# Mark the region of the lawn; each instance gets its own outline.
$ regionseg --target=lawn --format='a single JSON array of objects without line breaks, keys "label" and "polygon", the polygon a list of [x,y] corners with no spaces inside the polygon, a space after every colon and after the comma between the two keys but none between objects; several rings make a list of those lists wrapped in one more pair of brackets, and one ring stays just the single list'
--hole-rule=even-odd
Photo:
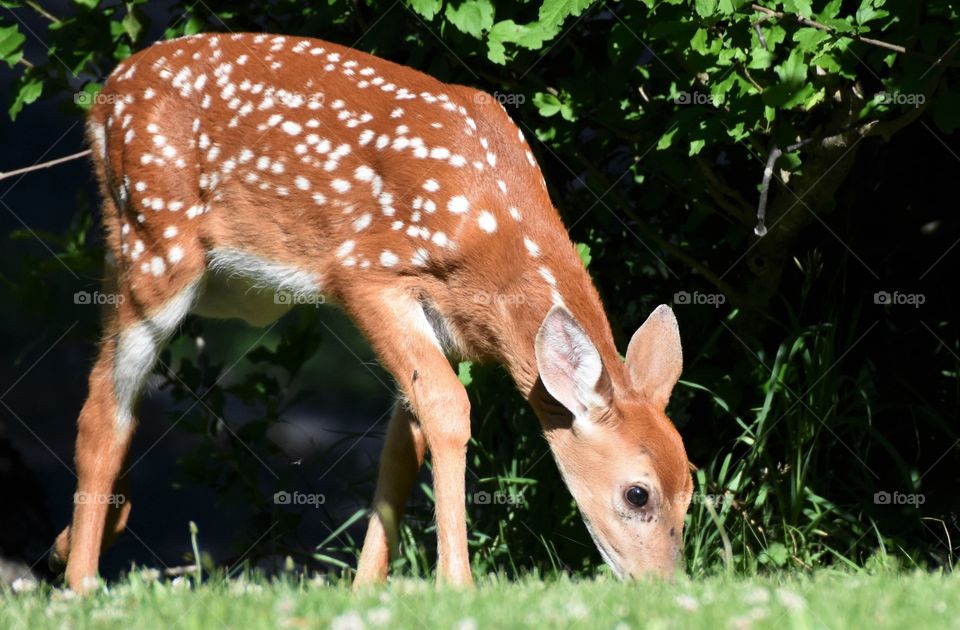
[{"label": "lawn", "polygon": [[270,580],[244,576],[229,580],[213,578],[194,590],[188,580],[160,581],[141,571],[86,598],[71,597],[70,592],[45,586],[3,594],[0,628],[164,628],[266,628],[442,628],[459,629],[520,627],[625,628],[960,628],[960,579],[955,575],[913,573],[868,575],[822,572],[812,575],[789,574],[747,578],[714,577],[696,581],[621,583],[605,577],[593,580],[529,579],[514,582],[482,577],[475,592],[436,591],[431,582],[408,579],[393,580],[386,588],[353,595],[346,583],[328,583],[319,578]]}]

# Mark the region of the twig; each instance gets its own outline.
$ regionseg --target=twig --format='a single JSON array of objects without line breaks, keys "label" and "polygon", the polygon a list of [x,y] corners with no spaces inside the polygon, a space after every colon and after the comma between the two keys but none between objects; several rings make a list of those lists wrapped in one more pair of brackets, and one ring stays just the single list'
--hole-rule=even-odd
[{"label": "twig", "polygon": [[743,70],[744,74],[747,79],[758,91],[762,93],[764,89],[751,75],[746,65],[742,65]]},{"label": "twig", "polygon": [[30,69],[34,68],[34,64],[28,60],[24,57],[22,57],[17,61],[20,63]]},{"label": "twig", "polygon": [[822,30],[836,36],[847,37],[858,41],[904,54],[920,54],[907,50],[905,47],[870,38],[838,32],[832,27],[798,15],[792,14],[787,14],[764,7],[754,3],[751,8],[757,11],[779,19],[789,17],[806,26]]},{"label": "twig", "polygon": [[60,19],[50,13],[36,2],[28,0],[25,4],[31,8],[35,11],[40,15],[46,18],[52,22],[56,24],[60,23],[62,21]]},{"label": "twig", "polygon": [[92,150],[88,149],[80,152],[45,162],[7,172],[0,172],[0,180],[6,179],[10,177],[35,171],[47,168],[66,162],[78,159],[86,156],[90,154]]},{"label": "twig", "polygon": [[757,223],[754,231],[757,236],[762,237],[766,235],[767,231],[765,224],[765,217],[769,191],[770,183],[776,162],[783,153],[780,148],[775,145],[771,148],[764,170],[761,187],[759,203],[757,213]]},{"label": "twig", "polygon": [[768,45],[766,41],[761,28],[760,25],[763,20],[759,20],[753,23],[754,30],[763,49],[768,50]]},{"label": "twig", "polygon": [[[806,145],[818,140],[817,136],[801,140],[782,149],[775,145],[770,150],[763,174],[760,195],[757,212],[757,222],[754,231],[757,236],[762,237],[766,235],[767,229],[765,222],[766,210],[771,180],[777,160],[785,153],[792,153]],[[840,131],[832,137],[841,135],[858,127],[851,126]]]}]

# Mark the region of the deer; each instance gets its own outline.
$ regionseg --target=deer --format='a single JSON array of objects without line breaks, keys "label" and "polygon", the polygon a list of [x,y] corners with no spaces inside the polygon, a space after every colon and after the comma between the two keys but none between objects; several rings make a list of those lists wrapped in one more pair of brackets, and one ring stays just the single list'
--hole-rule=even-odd
[{"label": "deer", "polygon": [[[103,308],[103,333],[78,421],[75,454],[77,493],[71,523],[58,535],[49,558],[75,592],[96,589],[99,555],[125,528],[132,507],[124,471],[137,421],[138,402],[160,352],[188,314],[211,318],[239,318],[255,326],[268,326],[298,302],[276,296],[322,297],[347,313],[395,380],[399,393],[386,429],[373,504],[354,580],[355,588],[383,583],[388,577],[391,540],[428,450],[432,458],[437,544],[436,583],[448,587],[474,587],[468,552],[465,498],[466,449],[470,438],[470,400],[451,362],[458,357],[502,364],[535,413],[558,468],[605,563],[621,579],[673,575],[681,563],[684,518],[692,496],[692,479],[682,438],[665,411],[683,366],[677,319],[667,305],[658,306],[633,335],[621,359],[597,289],[575,250],[524,135],[497,100],[480,90],[442,82],[426,74],[350,48],[316,39],[258,33],[194,34],[150,45],[121,62],[109,76],[87,116],[86,134],[100,191],[106,255],[104,291],[118,296]],[[96,500],[119,495],[124,501]]]}]

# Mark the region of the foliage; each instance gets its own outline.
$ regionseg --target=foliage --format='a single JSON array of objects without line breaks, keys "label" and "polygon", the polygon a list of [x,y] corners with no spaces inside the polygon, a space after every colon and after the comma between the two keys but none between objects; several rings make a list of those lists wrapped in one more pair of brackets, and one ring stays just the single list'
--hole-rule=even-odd
[{"label": "foliage", "polygon": [[[907,565],[952,565],[956,523],[952,471],[957,469],[955,412],[959,398],[956,317],[942,299],[950,294],[949,263],[937,259],[960,234],[958,219],[932,200],[950,166],[960,110],[955,54],[960,22],[955,3],[945,0],[914,3],[883,0],[627,0],[618,4],[580,0],[410,0],[399,5],[384,1],[178,3],[165,16],[142,1],[76,0],[62,16],[45,12],[47,59],[25,58],[22,23],[9,17],[36,11],[36,3],[2,2],[13,11],[0,14],[0,58],[20,73],[9,111],[12,118],[39,98],[58,98],[79,116],[113,65],[160,34],[167,38],[202,31],[264,30],[324,37],[410,65],[444,80],[476,85],[494,93],[532,142],[552,193],[605,300],[620,348],[651,308],[673,296],[686,348],[686,372],[669,410],[689,446],[698,493],[687,526],[689,569],[694,573],[862,563],[896,553]],[[475,405],[468,478],[469,489],[523,500],[470,505],[470,546],[479,571],[592,570],[599,561],[528,413],[502,371],[488,366],[459,366]],[[263,507],[269,494],[246,443],[267,457],[266,427],[285,414],[284,387],[322,343],[308,310],[242,361],[270,368],[228,388],[218,382],[225,360],[191,356],[201,323],[187,328],[169,385],[182,399],[199,390],[206,402],[193,411],[185,428],[207,438],[206,450],[182,463],[187,477]],[[403,528],[400,568],[419,575],[430,572],[431,495],[426,484]],[[768,157],[776,150],[784,154],[772,163],[766,237],[753,236],[758,198]],[[876,301],[874,292],[920,292],[928,298],[923,311]],[[238,431],[230,430],[229,399],[254,407],[259,418]],[[873,495],[883,491],[924,494],[924,506],[883,505]],[[260,506],[251,516],[253,541],[280,515]],[[354,550],[355,536],[316,550],[324,562]],[[922,168],[915,161],[921,149],[943,152]],[[93,260],[96,245],[84,239],[77,251]],[[928,177],[923,187],[912,184],[906,174]]]}]

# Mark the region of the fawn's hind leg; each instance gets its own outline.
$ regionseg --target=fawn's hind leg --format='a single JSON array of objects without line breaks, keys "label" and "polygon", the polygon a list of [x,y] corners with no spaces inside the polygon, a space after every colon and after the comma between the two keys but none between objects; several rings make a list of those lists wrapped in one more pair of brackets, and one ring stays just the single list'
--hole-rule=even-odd
[{"label": "fawn's hind leg", "polygon": [[136,407],[146,379],[153,368],[163,346],[190,310],[201,284],[202,264],[180,264],[159,282],[155,277],[149,285],[149,292],[137,289],[138,282],[121,282],[116,304],[107,307],[104,335],[97,360],[90,377],[88,396],[79,416],[75,455],[77,482],[72,523],[57,539],[51,565],[66,562],[66,579],[69,587],[78,592],[88,591],[93,585],[101,549],[124,529],[131,505],[125,491],[126,481],[121,474],[136,423]]},{"label": "fawn's hind leg", "polygon": [[[100,549],[125,527],[130,508],[121,474],[136,423],[134,414],[143,386],[164,345],[194,305],[203,282],[207,259],[199,237],[200,217],[209,209],[200,197],[197,169],[184,158],[195,148],[196,141],[188,137],[186,146],[167,147],[167,138],[183,138],[184,112],[152,105],[137,112],[131,104],[127,118],[143,124],[123,137],[108,132],[112,108],[94,108],[86,125],[101,191],[107,246],[111,259],[105,291],[116,297],[106,305],[103,337],[90,379],[88,397],[79,415],[75,459],[78,480],[72,523],[57,539],[51,564],[66,563],[66,583],[76,591],[88,591],[96,574]],[[163,146],[163,159],[150,153]],[[182,169],[172,158],[179,155]]]},{"label": "fawn's hind leg", "polygon": [[374,512],[370,519],[353,585],[355,589],[385,580],[388,571],[391,542],[396,539],[398,526],[408,497],[424,460],[425,440],[416,417],[402,402],[397,402],[393,410],[380,460],[378,479],[373,504]]}]

